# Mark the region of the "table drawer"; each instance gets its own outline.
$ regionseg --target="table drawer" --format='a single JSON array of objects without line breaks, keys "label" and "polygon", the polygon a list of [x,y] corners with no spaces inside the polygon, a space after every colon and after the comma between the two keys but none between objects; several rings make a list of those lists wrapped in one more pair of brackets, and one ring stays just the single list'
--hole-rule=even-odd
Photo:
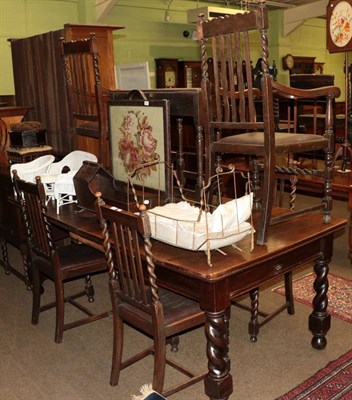
[{"label": "table drawer", "polygon": [[265,283],[299,267],[315,260],[321,255],[319,242],[313,242],[315,243],[310,243],[299,249],[288,254],[282,254],[277,257],[272,258],[243,271],[239,274],[237,274],[230,280],[231,290],[231,299],[248,292],[250,290],[258,287]]}]

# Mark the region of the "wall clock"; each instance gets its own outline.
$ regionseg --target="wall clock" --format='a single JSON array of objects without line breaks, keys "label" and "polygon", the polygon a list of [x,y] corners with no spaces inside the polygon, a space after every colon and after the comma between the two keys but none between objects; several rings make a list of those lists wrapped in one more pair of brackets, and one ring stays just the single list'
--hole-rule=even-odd
[{"label": "wall clock", "polygon": [[330,0],[330,1],[327,7],[327,48],[330,53],[347,51],[352,49],[352,0]]},{"label": "wall clock", "polygon": [[288,54],[282,58],[283,64],[283,69],[286,70],[292,70],[294,66],[294,57],[290,54]]},{"label": "wall clock", "polygon": [[165,73],[164,71],[165,77],[165,84],[166,88],[174,88],[176,85],[176,71],[174,67],[172,66],[169,66],[165,67]]},{"label": "wall clock", "polygon": [[156,66],[157,84],[157,88],[173,88],[178,87],[178,59],[156,59]]}]

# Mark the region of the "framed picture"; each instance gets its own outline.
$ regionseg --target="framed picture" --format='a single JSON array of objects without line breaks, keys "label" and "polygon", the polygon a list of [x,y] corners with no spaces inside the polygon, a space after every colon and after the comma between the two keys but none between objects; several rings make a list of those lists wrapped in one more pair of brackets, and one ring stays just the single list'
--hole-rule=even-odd
[{"label": "framed picture", "polygon": [[[169,167],[171,160],[171,145],[169,100],[164,99],[156,100],[136,99],[132,100],[113,100],[109,102],[109,131],[111,146],[111,157],[112,175],[117,182],[127,183],[129,176],[133,175],[131,179],[134,186],[164,192],[168,198],[170,186],[170,177],[171,171]],[[144,163],[146,167],[140,168]]]}]

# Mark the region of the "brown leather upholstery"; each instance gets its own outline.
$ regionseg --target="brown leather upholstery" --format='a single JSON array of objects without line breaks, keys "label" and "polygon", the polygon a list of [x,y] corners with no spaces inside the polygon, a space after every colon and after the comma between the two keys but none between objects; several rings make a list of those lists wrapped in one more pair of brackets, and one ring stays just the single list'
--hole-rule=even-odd
[{"label": "brown leather upholstery", "polygon": [[[143,204],[139,215],[126,211],[120,210],[105,204],[101,197],[101,193],[97,193],[96,210],[101,226],[105,253],[110,277],[109,285],[112,304],[114,333],[112,366],[110,380],[110,385],[116,385],[119,381],[120,371],[128,366],[150,354],[154,354],[154,366],[153,389],[166,397],[202,379],[206,374],[195,375],[174,361],[166,359],[166,343],[168,339],[174,345],[178,343],[177,334],[205,323],[205,316],[198,303],[175,293],[158,287],[155,272],[155,267],[152,260],[152,247],[150,239],[150,226],[148,217]],[[153,346],[122,362],[123,338],[123,327],[125,322],[153,338]],[[163,390],[166,362],[191,378],[186,382],[167,390]]]},{"label": "brown leather upholstery", "polygon": [[[100,319],[109,315],[110,311],[95,314],[84,306],[77,303],[75,299],[84,295],[88,296],[89,301],[94,301],[94,289],[91,283],[90,275],[98,273],[106,273],[106,261],[103,253],[83,244],[71,243],[65,246],[58,247],[54,241],[53,230],[46,216],[46,197],[44,187],[38,176],[35,183],[27,182],[20,179],[14,170],[13,181],[18,200],[21,207],[22,216],[27,235],[28,245],[30,251],[33,292],[32,324],[38,324],[40,312],[56,307],[56,318],[55,343],[61,343],[64,331]],[[40,306],[42,284],[45,279],[51,279],[55,285],[55,302]],[[88,316],[65,325],[64,318],[64,305],[66,301],[78,308]],[[78,278],[85,278],[85,291],[65,297],[64,288],[64,282]]]}]

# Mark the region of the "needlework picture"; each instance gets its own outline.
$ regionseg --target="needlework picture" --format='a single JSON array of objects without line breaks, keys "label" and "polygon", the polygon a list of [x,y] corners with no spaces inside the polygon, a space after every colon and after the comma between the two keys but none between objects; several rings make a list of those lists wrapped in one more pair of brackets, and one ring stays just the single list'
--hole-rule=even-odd
[{"label": "needlework picture", "polygon": [[[111,160],[113,176],[117,181],[127,182],[127,176],[133,175],[132,181],[136,185],[142,185],[148,188],[165,191],[168,180],[167,177],[168,172],[163,163],[168,163],[170,158],[170,146],[169,142],[170,138],[169,129],[169,105],[167,100],[148,101],[140,100],[113,101],[109,105],[109,122],[111,146]],[[146,164],[145,168],[135,170],[137,166]],[[156,160],[161,161],[158,163],[152,163]]]}]

